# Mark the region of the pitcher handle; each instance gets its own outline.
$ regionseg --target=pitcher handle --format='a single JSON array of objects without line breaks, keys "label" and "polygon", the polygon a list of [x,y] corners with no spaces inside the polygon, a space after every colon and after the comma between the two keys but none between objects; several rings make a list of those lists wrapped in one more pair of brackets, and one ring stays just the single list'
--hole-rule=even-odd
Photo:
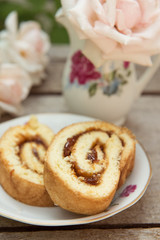
[{"label": "pitcher handle", "polygon": [[154,57],[153,64],[152,66],[147,68],[140,78],[137,82],[137,97],[139,97],[139,95],[140,95],[147,84],[151,79],[156,72],[160,66],[160,55],[158,55]]}]

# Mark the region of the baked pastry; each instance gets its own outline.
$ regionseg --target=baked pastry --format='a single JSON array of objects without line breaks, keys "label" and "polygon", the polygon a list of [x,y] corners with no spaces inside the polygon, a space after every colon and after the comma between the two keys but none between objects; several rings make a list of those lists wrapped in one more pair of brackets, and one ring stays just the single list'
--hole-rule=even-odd
[{"label": "baked pastry", "polygon": [[15,199],[27,204],[37,206],[53,206],[53,202],[50,198],[44,186],[43,175],[45,153],[54,136],[53,131],[43,124],[39,123],[36,117],[33,116],[27,123],[21,126],[16,126],[9,129],[3,135],[0,140],[0,183],[6,192]]},{"label": "baked pastry", "polygon": [[117,129],[116,132],[117,133],[119,137],[122,142],[123,148],[121,156],[120,167],[120,169],[121,173],[119,182],[118,187],[118,188],[122,186],[125,182],[127,177],[129,176],[133,169],[135,161],[136,142],[136,141],[135,137],[130,130],[124,127],[121,128]]},{"label": "baked pastry", "polygon": [[[130,157],[136,149],[131,149],[131,143],[128,144],[128,138],[132,143],[134,141],[128,130],[124,128],[120,128],[108,123],[99,121],[77,123],[66,127],[56,134],[47,152],[44,170],[44,180],[45,186],[50,196],[54,203],[67,210],[78,213],[90,215],[98,213],[106,209],[112,200],[119,184],[122,184],[125,180],[132,168],[133,167],[134,157]],[[127,144],[130,149],[124,149]],[[127,170],[123,169],[127,166]]]}]

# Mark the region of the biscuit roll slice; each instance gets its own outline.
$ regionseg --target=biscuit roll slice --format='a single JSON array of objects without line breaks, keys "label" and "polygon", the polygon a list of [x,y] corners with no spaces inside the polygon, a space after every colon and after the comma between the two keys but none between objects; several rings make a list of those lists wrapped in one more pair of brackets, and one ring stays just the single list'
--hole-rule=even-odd
[{"label": "biscuit roll slice", "polygon": [[136,142],[136,141],[135,137],[130,130],[124,127],[121,128],[119,128],[116,132],[122,142],[123,148],[120,164],[120,169],[121,173],[118,187],[121,187],[125,182],[128,176],[129,176],[133,169],[135,161]]},{"label": "biscuit roll slice", "polygon": [[77,213],[90,215],[101,212],[108,207],[113,198],[119,182],[120,174],[120,164],[122,149],[123,149],[122,142],[117,135],[109,131],[107,124],[99,121],[94,122],[85,122],[71,125],[61,130],[55,137],[47,152],[44,173],[44,182],[47,190],[51,198],[56,204],[65,209]]},{"label": "biscuit roll slice", "polygon": [[44,186],[43,174],[45,154],[52,140],[54,135],[51,129],[44,125],[38,122],[37,118],[33,117],[27,123],[21,126],[16,126],[11,128],[6,131],[0,140],[0,182],[5,191],[11,196],[17,200],[29,205],[38,206],[53,206],[53,203]]}]

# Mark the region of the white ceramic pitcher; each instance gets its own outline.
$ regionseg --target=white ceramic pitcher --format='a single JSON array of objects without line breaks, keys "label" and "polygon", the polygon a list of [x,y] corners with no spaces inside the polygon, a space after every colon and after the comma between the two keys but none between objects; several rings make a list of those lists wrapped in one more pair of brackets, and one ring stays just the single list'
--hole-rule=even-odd
[{"label": "white ceramic pitcher", "polygon": [[134,63],[119,61],[108,61],[105,65],[98,69],[96,69],[92,63],[82,54],[82,50],[84,41],[79,39],[76,33],[72,28],[65,16],[60,8],[56,15],[56,19],[67,29],[70,39],[70,50],[63,74],[63,90],[64,96],[69,107],[72,112],[89,116],[114,123],[118,125],[122,125],[135,100],[139,97],[146,85],[153,76],[160,65],[160,56],[157,56],[152,67],[147,68],[141,77],[137,80]]}]

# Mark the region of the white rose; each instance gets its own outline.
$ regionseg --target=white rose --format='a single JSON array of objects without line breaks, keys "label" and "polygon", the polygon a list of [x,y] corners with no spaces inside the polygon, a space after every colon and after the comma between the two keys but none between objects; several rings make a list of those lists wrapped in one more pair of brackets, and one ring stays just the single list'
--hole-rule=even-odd
[{"label": "white rose", "polygon": [[1,61],[5,62],[9,62],[16,63],[28,72],[29,72],[32,78],[33,84],[38,83],[43,75],[45,66],[48,61],[48,57],[47,53],[48,53],[50,47],[50,43],[48,35],[42,31],[40,25],[36,22],[32,21],[28,21],[20,24],[18,29],[17,16],[16,12],[11,12],[8,16],[5,22],[6,30],[2,31],[0,35],[0,55]]}]

